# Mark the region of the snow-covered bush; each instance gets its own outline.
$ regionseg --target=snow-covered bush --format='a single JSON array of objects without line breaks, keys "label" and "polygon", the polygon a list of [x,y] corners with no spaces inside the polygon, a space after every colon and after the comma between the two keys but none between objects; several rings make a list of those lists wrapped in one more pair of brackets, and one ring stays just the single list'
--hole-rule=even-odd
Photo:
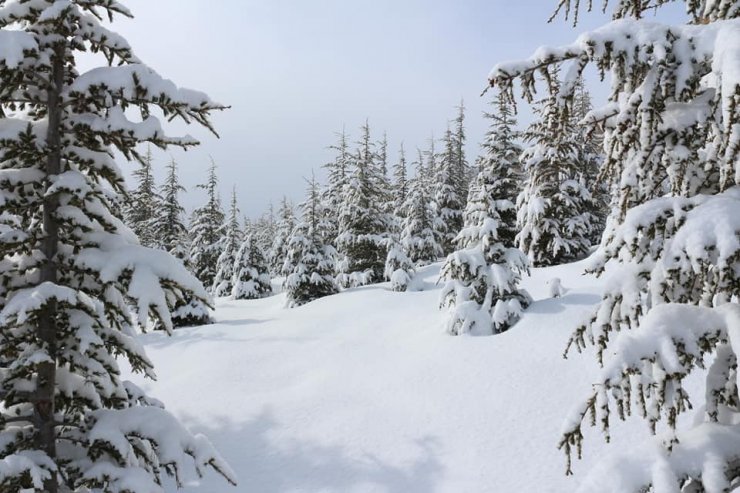
[{"label": "snow-covered bush", "polygon": [[271,280],[265,258],[256,243],[253,234],[249,234],[240,247],[236,255],[233,284],[231,295],[232,299],[252,299],[261,298],[268,295],[272,292]]},{"label": "snow-covered bush", "polygon": [[[183,470],[191,461],[199,475],[211,467],[233,482],[235,477],[205,437],[191,434],[160,404],[121,377],[121,363],[146,376],[154,378],[153,366],[137,339],[137,325],[145,327],[149,318],[172,330],[171,309],[186,296],[206,302],[208,296],[201,283],[167,252],[143,247],[113,211],[117,196],[125,193],[123,174],[113,159],[116,154],[142,161],[136,146],[147,141],[160,147],[197,145],[191,137],[167,137],[156,115],[198,122],[210,130],[209,113],[223,107],[199,92],[179,88],[136,59],[125,38],[109,30],[99,19],[132,15],[120,2],[104,0],[0,2],[0,219],[0,274],[0,492],[163,492],[162,483],[169,476],[180,486]],[[82,72],[76,62],[81,52],[103,55],[108,64]]]},{"label": "snow-covered bush", "polygon": [[400,292],[407,290],[415,272],[415,268],[414,264],[404,251],[402,247],[398,242],[394,242],[389,249],[386,261],[384,275],[386,280],[390,282],[392,290]]}]

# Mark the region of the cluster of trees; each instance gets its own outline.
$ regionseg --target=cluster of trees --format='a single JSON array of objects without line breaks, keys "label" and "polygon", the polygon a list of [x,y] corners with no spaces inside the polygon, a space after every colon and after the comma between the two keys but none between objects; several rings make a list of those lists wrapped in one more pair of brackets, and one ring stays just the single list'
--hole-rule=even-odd
[{"label": "cluster of trees", "polygon": [[[143,244],[175,253],[214,296],[255,297],[270,294],[270,277],[284,277],[289,306],[296,306],[345,288],[390,280],[394,291],[407,290],[417,268],[448,256],[442,275],[446,282],[441,305],[451,307],[449,333],[456,334],[472,331],[495,333],[510,328],[530,299],[515,287],[529,265],[550,265],[580,258],[600,236],[606,213],[605,189],[596,183],[601,161],[597,134],[586,134],[578,124],[591,108],[589,95],[580,83],[576,111],[559,131],[552,131],[547,121],[555,117],[555,99],[541,101],[540,118],[524,132],[517,131],[512,107],[501,94],[494,101],[482,154],[471,166],[466,159],[465,109],[461,103],[441,139],[430,139],[425,150],[417,149],[411,164],[402,143],[391,166],[386,135],[374,141],[368,122],[361,126],[359,138],[354,144],[344,130],[336,136],[333,159],[325,165],[326,183],[311,179],[305,201],[296,213],[285,198],[276,216],[271,208],[255,222],[241,225],[235,192],[227,215],[221,207],[215,165],[211,165],[206,182],[199,186],[207,193],[207,203],[195,210],[186,229],[177,196],[182,189],[177,180],[175,163],[171,161],[165,183],[158,189],[153,182],[150,155],[144,156],[125,216]],[[194,323],[196,307],[192,301],[186,306],[188,318],[177,316],[176,321]],[[239,273],[250,273],[238,289]],[[199,313],[207,321],[207,309],[203,304]],[[244,282],[251,282],[255,289],[243,290]]]}]

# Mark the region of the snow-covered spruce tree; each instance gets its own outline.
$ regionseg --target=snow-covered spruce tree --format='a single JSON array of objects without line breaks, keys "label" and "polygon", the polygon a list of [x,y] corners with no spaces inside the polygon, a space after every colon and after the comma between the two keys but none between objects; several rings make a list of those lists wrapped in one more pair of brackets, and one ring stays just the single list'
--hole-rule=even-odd
[{"label": "snow-covered spruce tree", "polygon": [[223,226],[223,230],[221,234],[222,240],[220,246],[221,253],[218,258],[216,268],[217,268],[212,287],[210,292],[216,297],[227,296],[231,294],[233,287],[233,282],[235,271],[235,264],[237,252],[242,242],[243,236],[240,224],[239,216],[240,214],[237,201],[236,187],[232,189],[228,218]]},{"label": "snow-covered spruce tree", "polygon": [[[584,255],[590,246],[588,236],[590,228],[587,204],[591,199],[589,192],[577,178],[576,130],[571,119],[561,118],[556,98],[548,97],[541,101],[535,111],[538,117],[523,134],[530,146],[522,153],[521,159],[526,177],[524,187],[517,201],[519,228],[518,241],[519,247],[535,266],[555,265],[574,260]],[[557,74],[547,74],[555,87]]]},{"label": "snow-covered spruce tree", "polygon": [[[525,97],[531,97],[537,72],[550,64],[571,64],[557,97],[567,117],[577,79],[589,62],[612,75],[610,103],[589,113],[587,123],[604,126],[605,174],[619,193],[593,270],[600,274],[609,262],[617,264],[600,304],[590,320],[576,330],[569,344],[578,348],[594,344],[603,367],[592,393],[568,418],[560,445],[569,456],[581,452],[583,420],[599,423],[608,437],[611,416],[623,419],[634,411],[650,422],[655,432],[665,422],[660,435],[637,447],[626,447],[600,465],[582,483],[580,492],[721,492],[733,490],[740,479],[740,431],[740,401],[737,383],[737,352],[740,323],[740,162],[738,155],[740,136],[740,55],[739,1],[685,2],[691,23],[675,26],[640,19],[646,10],[664,3],[620,1],[614,4],[614,22],[580,36],[575,43],[561,48],[543,50],[527,61],[499,66],[493,69],[490,81],[511,95],[512,81],[521,80]],[[691,397],[682,382],[708,362],[712,362],[704,375],[704,388]],[[562,0],[559,8],[578,13],[578,3]],[[696,413],[693,420],[678,418],[692,408]]]},{"label": "snow-covered spruce tree", "polygon": [[207,194],[207,203],[193,211],[190,222],[190,231],[191,235],[190,254],[191,270],[204,286],[211,287],[217,272],[217,264],[221,251],[222,236],[224,217],[218,189],[218,180],[215,161],[211,160],[206,183],[197,185],[197,188],[205,190]]},{"label": "snow-covered spruce tree", "polygon": [[590,95],[581,76],[577,81],[574,91],[572,110],[570,114],[577,134],[575,139],[576,165],[577,180],[589,191],[590,199],[585,202],[583,214],[588,226],[586,237],[591,245],[599,245],[604,230],[609,209],[610,196],[609,189],[604,180],[600,180],[601,166],[603,162],[603,133],[597,128],[581,124],[593,108]]},{"label": "snow-covered spruce tree", "polygon": [[[265,262],[267,262],[266,256],[268,255],[275,237],[277,227],[272,204],[270,204],[268,210],[259,217],[251,227],[251,233],[254,234],[254,241],[257,248],[262,252],[265,257]],[[245,240],[250,233],[250,228],[248,224],[248,219],[244,218],[243,236]]]},{"label": "snow-covered spruce tree", "polygon": [[390,282],[392,290],[400,292],[407,290],[415,271],[415,265],[405,252],[402,244],[394,238],[390,242],[386,259],[384,274],[386,280]]},{"label": "snow-covered spruce tree", "polygon": [[344,187],[341,207],[339,215],[339,233],[336,242],[340,257],[337,280],[342,287],[357,286],[380,281],[383,277],[386,254],[385,244],[387,225],[383,211],[382,194],[378,187],[379,181],[374,145],[370,137],[369,125],[367,121],[361,128],[361,138],[357,152],[352,161],[348,181]]},{"label": "snow-covered spruce tree", "polygon": [[443,139],[444,149],[440,156],[434,179],[434,200],[436,215],[435,231],[436,239],[442,250],[443,255],[447,255],[455,250],[455,239],[462,228],[463,220],[464,198],[459,194],[463,187],[467,189],[465,169],[460,167],[456,142],[449,125]]},{"label": "snow-covered spruce tree", "polygon": [[[492,112],[485,112],[484,117],[490,122],[481,146],[481,153],[476,160],[477,173],[488,172],[505,163],[507,167],[506,176],[512,179],[514,187],[507,191],[507,195],[502,197],[515,205],[522,187],[521,183],[524,177],[519,159],[523,148],[517,143],[521,133],[516,130],[517,123],[513,106],[507,99],[505,93],[497,92],[491,103],[493,107]],[[508,246],[515,246],[515,243],[504,243]]]},{"label": "snow-covered spruce tree", "polygon": [[[180,184],[177,172],[177,162],[172,158],[167,167],[167,174],[164,184],[160,187],[156,219],[153,225],[153,232],[157,247],[178,258],[190,271],[191,267],[187,228],[183,222],[184,210],[179,201],[179,194],[186,189]],[[188,294],[177,300],[171,314],[173,327],[182,327],[207,324],[211,322],[210,310],[205,302]]]},{"label": "snow-covered spruce tree", "polygon": [[181,185],[177,172],[177,164],[173,157],[167,167],[167,174],[165,180],[159,191],[159,199],[156,209],[155,221],[152,229],[157,247],[170,253],[185,263],[188,256],[188,230],[184,222],[185,211],[180,203],[179,194],[187,190]]},{"label": "snow-covered spruce tree", "polygon": [[245,239],[242,243],[237,252],[234,268],[234,277],[232,281],[232,286],[231,297],[236,300],[245,299],[255,299],[265,297],[272,293],[271,280],[268,270],[267,263],[263,254],[256,241],[256,233],[252,232],[247,234]]},{"label": "snow-covered spruce tree", "polygon": [[455,171],[457,178],[457,195],[462,198],[463,206],[468,193],[469,187],[476,174],[468,164],[465,153],[466,136],[465,125],[465,110],[464,101],[461,99],[460,104],[457,108],[457,115],[454,121],[454,129],[452,137],[454,151]]},{"label": "snow-covered spruce tree", "polygon": [[334,276],[334,264],[335,252],[331,244],[331,239],[328,235],[330,227],[327,223],[326,205],[322,202],[322,195],[314,177],[309,183],[307,199],[301,206],[301,217],[290,238],[285,270],[291,269],[284,282],[284,289],[287,295],[286,302],[289,307],[296,307],[322,297],[337,293],[338,289]]},{"label": "snow-covered spruce tree", "polygon": [[150,144],[139,163],[139,168],[132,173],[136,184],[135,188],[129,192],[124,210],[126,223],[138,237],[140,244],[149,247],[157,246],[157,239],[154,230],[158,211],[159,195],[158,197],[153,170],[153,159]]},{"label": "snow-covered spruce tree", "polygon": [[[0,239],[0,454],[0,492],[162,492],[162,482],[170,475],[178,484],[190,455],[199,474],[211,466],[233,483],[233,474],[204,437],[191,435],[161,404],[121,377],[120,362],[125,360],[135,372],[154,378],[152,366],[136,337],[136,324],[144,325],[150,316],[171,330],[170,310],[183,293],[205,300],[208,293],[170,254],[141,246],[132,232],[111,213],[112,198],[126,192],[123,175],[114,161],[114,152],[141,162],[136,146],[147,141],[160,147],[196,145],[192,138],[167,137],[152,110],[160,110],[165,117],[195,121],[212,130],[208,113],[223,108],[201,93],[179,88],[137,60],[125,39],[102,25],[100,19],[132,15],[119,1],[89,0],[2,2],[0,12],[0,217],[16,217],[18,223],[4,222]],[[79,53],[88,51],[105,57],[107,64],[79,74],[76,61]],[[142,117],[131,120],[136,109]]]},{"label": "snow-covered spruce tree", "polygon": [[284,276],[288,274],[283,269],[285,264],[289,240],[295,226],[296,220],[292,203],[285,197],[283,197],[278,214],[275,233],[271,248],[268,255],[268,265],[272,276]]},{"label": "snow-covered spruce tree", "polygon": [[[517,189],[517,177],[511,163],[515,158],[510,151],[513,143],[499,140],[506,137],[489,132],[483,149],[485,154],[478,162],[483,166],[471,188],[464,216],[464,227],[457,237],[458,250],[448,256],[439,276],[446,281],[441,293],[441,307],[450,309],[446,326],[448,333],[455,335],[469,333],[484,335],[500,333],[511,327],[521,316],[522,311],[531,303],[530,295],[517,288],[521,275],[528,272],[529,263],[526,257],[514,244],[517,230],[516,209],[512,199]],[[502,115],[494,115],[493,126],[508,128],[509,124]]]},{"label": "snow-covered spruce tree", "polygon": [[[328,148],[334,152],[334,159],[323,166],[327,174],[327,183],[323,191],[323,200],[326,205],[331,221],[328,225],[331,229],[330,234],[335,240],[339,233],[339,223],[338,219],[343,199],[344,188],[347,183],[351,164],[353,159],[349,144],[349,138],[344,128],[340,132],[336,133],[336,143]],[[289,235],[293,231],[287,231]]]},{"label": "snow-covered spruce tree", "polygon": [[407,162],[403,143],[401,143],[399,150],[399,157],[397,162],[393,168],[393,187],[394,212],[397,219],[401,219],[401,211],[408,195],[408,185]]},{"label": "snow-covered spruce tree", "polygon": [[419,150],[416,164],[416,175],[410,182],[410,187],[406,202],[403,208],[404,217],[400,240],[405,253],[415,265],[422,266],[435,261],[442,255],[442,250],[435,238],[433,226],[433,214],[430,196],[430,177],[425,173],[424,156]]}]

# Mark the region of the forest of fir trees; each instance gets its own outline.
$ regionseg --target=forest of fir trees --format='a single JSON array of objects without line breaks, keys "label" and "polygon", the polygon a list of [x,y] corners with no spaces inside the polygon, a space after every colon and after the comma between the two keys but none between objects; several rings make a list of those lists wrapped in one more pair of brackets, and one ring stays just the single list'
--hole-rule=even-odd
[{"label": "forest of fir trees", "polygon": [[[165,475],[179,484],[181,468],[190,463],[199,475],[211,468],[233,484],[236,477],[205,437],[193,435],[155,399],[121,376],[119,360],[126,360],[134,372],[153,378],[153,367],[136,338],[137,331],[208,323],[215,298],[260,299],[282,285],[290,308],[348,288],[389,280],[393,291],[412,290],[418,268],[441,260],[442,299],[449,334],[497,334],[512,327],[532,300],[518,282],[532,268],[583,259],[598,244],[590,271],[601,276],[610,262],[620,264],[592,315],[572,333],[568,351],[592,348],[602,367],[593,390],[568,418],[559,444],[570,461],[583,453],[583,424],[600,427],[608,441],[611,420],[635,413],[671,434],[627,449],[595,469],[580,491],[729,491],[737,488],[740,409],[737,380],[737,352],[740,330],[740,213],[740,65],[738,61],[740,1],[684,2],[690,20],[684,26],[660,23],[661,1],[618,0],[604,5],[618,22],[582,35],[571,46],[541,50],[525,61],[499,65],[491,72],[489,124],[479,155],[471,164],[466,157],[465,113],[462,103],[440,140],[432,138],[423,149],[389,151],[386,135],[376,138],[366,121],[354,138],[343,131],[336,136],[323,184],[312,177],[298,212],[287,198],[252,222],[243,218],[234,189],[225,207],[221,200],[216,163],[212,162],[201,186],[206,200],[186,218],[176,161],[164,162],[165,180],[156,184],[152,148],[197,146],[193,138],[167,136],[150,108],[213,131],[210,114],[226,108],[204,95],[169,84],[135,57],[129,44],[98,21],[132,15],[119,1],[71,0],[64,8],[34,9],[41,2],[19,2],[11,15],[0,16],[0,206],[0,302],[0,424],[0,491],[159,491]],[[604,107],[593,108],[582,78],[588,65],[612,73],[611,93]],[[679,418],[693,406],[683,381],[699,369],[704,370],[699,419],[679,429]],[[104,57],[94,70],[78,72],[77,59],[87,46]],[[114,151],[138,164],[130,191],[114,158]],[[557,12],[578,23],[578,13],[593,2],[560,0]],[[517,126],[515,106],[522,99],[533,106],[535,117],[523,130]],[[128,120],[125,111],[135,108],[151,119],[144,127]],[[637,21],[650,11],[659,20],[648,25]]]},{"label": "forest of fir trees", "polygon": [[[222,204],[216,163],[211,160],[204,182],[196,187],[204,192],[206,201],[187,218],[179,197],[187,191],[180,184],[174,159],[167,161],[164,183],[155,185],[152,152],[147,150],[133,176],[134,184],[123,212],[125,219],[143,245],[171,252],[201,281],[213,297],[256,298],[271,295],[273,282],[287,292],[287,306],[297,306],[342,289],[390,280],[393,291],[413,289],[413,278],[417,268],[447,258],[440,277],[445,286],[441,306],[451,309],[448,330],[453,335],[467,332],[496,333],[510,328],[529,301],[528,294],[518,291],[517,283],[530,266],[552,265],[582,258],[601,237],[607,211],[606,188],[598,181],[601,159],[598,136],[585,132],[578,122],[591,110],[591,100],[583,84],[578,85],[576,110],[565,128],[553,133],[547,124],[555,105],[546,99],[539,103],[538,118],[524,132],[517,127],[514,108],[500,93],[491,100],[491,110],[484,115],[490,123],[479,155],[471,165],[466,158],[465,108],[461,102],[441,139],[431,138],[409,158],[402,142],[395,157],[389,152],[386,134],[374,140],[368,121],[359,128],[359,138],[353,139],[344,129],[329,148],[334,158],[324,165],[324,184],[312,177],[305,202],[297,209],[285,196],[276,211],[272,205],[253,221],[240,213],[236,187],[232,191],[227,208]],[[172,316],[176,326],[208,323],[208,303],[192,299],[180,303]],[[300,289],[294,284],[302,278]]]}]

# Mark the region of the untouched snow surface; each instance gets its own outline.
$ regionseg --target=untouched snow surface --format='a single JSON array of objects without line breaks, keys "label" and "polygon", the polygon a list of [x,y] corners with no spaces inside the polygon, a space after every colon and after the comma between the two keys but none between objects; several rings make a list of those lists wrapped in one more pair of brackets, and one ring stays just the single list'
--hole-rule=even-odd
[{"label": "untouched snow surface", "polygon": [[[561,356],[571,331],[599,300],[601,280],[582,274],[586,262],[535,270],[522,283],[536,301],[517,325],[504,334],[489,337],[449,336],[443,330],[445,313],[437,310],[439,286],[435,286],[440,264],[420,269],[413,283],[425,291],[400,293],[390,291],[388,284],[357,288],[292,309],[284,308],[284,295],[249,301],[222,301],[217,305],[216,324],[174,331],[172,338],[157,332],[142,337],[161,381],[144,385],[193,431],[205,433],[238,474],[239,486],[234,489],[214,473],[198,483],[194,477],[183,491],[211,493],[240,492],[276,493],[289,492],[455,492],[571,492],[598,458],[617,448],[605,444],[595,429],[587,430],[584,460],[575,464],[575,477],[565,477],[564,457],[556,447],[561,426],[569,410],[585,398],[598,372],[593,354]],[[647,425],[636,418],[626,424],[614,423],[612,443],[618,445],[648,437]],[[550,300],[548,282],[557,276],[568,290],[562,297]]]}]

